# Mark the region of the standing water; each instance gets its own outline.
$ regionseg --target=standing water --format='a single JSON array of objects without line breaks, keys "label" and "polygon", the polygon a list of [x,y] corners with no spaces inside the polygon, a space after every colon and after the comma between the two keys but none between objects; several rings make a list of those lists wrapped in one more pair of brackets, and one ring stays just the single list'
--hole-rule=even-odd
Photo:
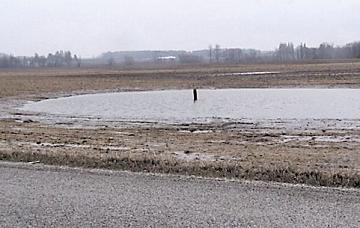
[{"label": "standing water", "polygon": [[177,90],[134,92],[104,93],[87,95],[83,95],[53,99],[29,103],[21,109],[25,111],[41,112],[50,114],[93,117],[108,119],[144,121],[167,121],[186,122],[216,118],[247,119],[360,119],[360,89],[219,89],[217,90],[197,90],[198,100],[194,102],[192,90]]}]

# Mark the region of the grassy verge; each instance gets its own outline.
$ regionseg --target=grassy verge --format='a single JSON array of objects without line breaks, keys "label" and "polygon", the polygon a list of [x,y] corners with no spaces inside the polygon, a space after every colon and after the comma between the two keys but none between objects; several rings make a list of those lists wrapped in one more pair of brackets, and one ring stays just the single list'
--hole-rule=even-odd
[{"label": "grassy verge", "polygon": [[124,158],[106,158],[102,159],[86,156],[78,156],[60,155],[54,156],[31,152],[32,153],[14,152],[0,152],[0,160],[23,162],[39,161],[41,163],[49,165],[58,165],[74,167],[95,168],[121,170],[128,170],[138,172],[145,172],[166,173],[192,175],[208,177],[220,177],[253,180],[270,181],[299,184],[304,184],[316,186],[347,187],[360,188],[360,173],[355,171],[352,173],[345,173],[315,170],[311,171],[298,170],[290,167],[264,167],[260,168],[256,167],[245,167],[233,162],[186,162],[159,158],[148,156],[140,158],[122,157]]}]

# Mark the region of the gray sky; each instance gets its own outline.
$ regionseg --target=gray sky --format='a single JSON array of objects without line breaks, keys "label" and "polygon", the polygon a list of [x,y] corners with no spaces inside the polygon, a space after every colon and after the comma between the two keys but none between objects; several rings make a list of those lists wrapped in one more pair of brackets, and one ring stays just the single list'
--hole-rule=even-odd
[{"label": "gray sky", "polygon": [[207,48],[208,45],[217,43],[224,47],[258,48],[264,50],[271,50],[277,47],[280,42],[291,41],[295,44],[306,42],[309,46],[318,45],[324,41],[341,45],[353,41],[360,40],[360,0],[355,0],[0,0],[0,53],[10,53],[16,55],[33,55],[36,51],[40,54],[46,54],[60,49],[73,51],[84,57],[96,56],[106,51],[127,50],[162,49],[181,49],[190,50]]}]

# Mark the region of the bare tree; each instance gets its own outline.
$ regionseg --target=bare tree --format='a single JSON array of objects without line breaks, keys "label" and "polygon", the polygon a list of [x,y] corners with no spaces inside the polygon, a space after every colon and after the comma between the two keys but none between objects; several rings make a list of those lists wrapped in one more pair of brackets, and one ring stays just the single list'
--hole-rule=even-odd
[{"label": "bare tree", "polygon": [[76,55],[74,55],[74,60],[78,68],[79,67],[80,69],[81,65],[81,58]]},{"label": "bare tree", "polygon": [[215,49],[215,59],[218,64],[220,61],[220,54],[221,50],[220,45],[216,44]]},{"label": "bare tree", "polygon": [[64,54],[64,60],[67,66],[70,66],[72,62],[72,55],[70,51],[66,51]]},{"label": "bare tree", "polygon": [[290,61],[295,59],[295,54],[294,45],[291,43],[282,43],[279,45],[279,49],[277,51],[277,55],[279,59],[279,60],[284,62],[286,61]]}]

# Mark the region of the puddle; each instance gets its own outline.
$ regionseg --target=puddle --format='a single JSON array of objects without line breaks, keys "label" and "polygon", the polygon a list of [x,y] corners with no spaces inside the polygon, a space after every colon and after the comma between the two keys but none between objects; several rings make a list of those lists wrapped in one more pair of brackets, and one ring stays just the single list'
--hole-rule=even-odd
[{"label": "puddle", "polygon": [[340,136],[336,135],[330,136],[320,136],[322,135],[316,136],[297,136],[288,135],[284,136],[281,136],[281,138],[280,142],[286,143],[289,142],[303,142],[310,141],[317,142],[321,142],[328,143],[326,142],[339,143],[347,142],[356,143],[360,143],[360,137],[358,136],[350,136],[352,135],[344,136]]},{"label": "puddle", "polygon": [[218,120],[225,121],[240,119],[255,120],[262,120],[293,119],[297,120],[312,119],[355,120],[360,119],[360,89],[221,89],[217,90],[198,90],[199,101],[193,102],[192,90],[176,90],[133,92],[106,93],[83,95],[44,100],[37,102],[29,102],[19,110],[29,112],[42,113],[46,115],[56,115],[60,118],[85,118],[101,120],[130,121],[178,122],[182,123],[189,122],[206,122]]},{"label": "puddle", "polygon": [[222,156],[214,155],[203,153],[191,153],[187,152],[187,153],[182,151],[178,151],[173,153],[176,157],[177,159],[187,161],[219,161],[232,160],[236,160],[236,159],[230,156]]},{"label": "puddle", "polygon": [[275,74],[280,74],[280,72],[240,72],[236,73],[230,73],[216,74],[216,76],[241,76],[256,75],[260,75]]},{"label": "puddle", "polygon": [[66,144],[60,143],[62,144],[46,143],[25,143],[25,145],[30,145],[36,147],[45,147],[54,148],[58,147],[63,148],[79,148],[90,149],[109,150],[117,151],[130,150],[130,148],[128,147],[109,146],[102,146],[88,145],[70,144]]}]

